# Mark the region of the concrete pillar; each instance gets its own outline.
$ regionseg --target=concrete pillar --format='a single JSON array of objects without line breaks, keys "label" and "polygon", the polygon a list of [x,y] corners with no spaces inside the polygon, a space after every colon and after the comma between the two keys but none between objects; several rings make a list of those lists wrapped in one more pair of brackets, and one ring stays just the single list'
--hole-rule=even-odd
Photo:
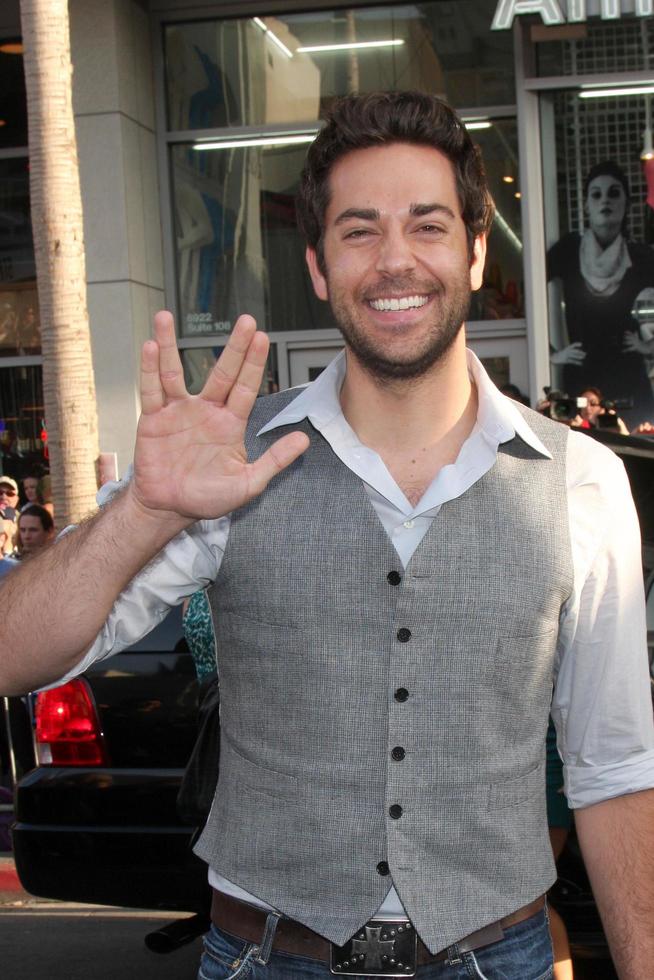
[{"label": "concrete pillar", "polygon": [[71,45],[74,70],[73,88],[84,215],[89,311],[97,392],[101,452],[117,452],[121,475],[131,460],[139,408],[138,387],[138,360],[141,343],[149,336],[152,313],[164,305],[162,248],[156,159],[154,97],[150,29],[146,6],[138,0],[70,0]]}]

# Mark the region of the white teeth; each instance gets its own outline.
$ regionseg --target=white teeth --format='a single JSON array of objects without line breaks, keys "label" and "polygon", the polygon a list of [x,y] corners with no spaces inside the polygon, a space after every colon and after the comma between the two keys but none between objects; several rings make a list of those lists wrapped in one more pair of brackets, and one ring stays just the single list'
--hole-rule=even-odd
[{"label": "white teeth", "polygon": [[370,304],[372,308],[378,311],[396,311],[422,307],[428,302],[429,296],[412,296],[399,298],[379,299],[370,300]]}]

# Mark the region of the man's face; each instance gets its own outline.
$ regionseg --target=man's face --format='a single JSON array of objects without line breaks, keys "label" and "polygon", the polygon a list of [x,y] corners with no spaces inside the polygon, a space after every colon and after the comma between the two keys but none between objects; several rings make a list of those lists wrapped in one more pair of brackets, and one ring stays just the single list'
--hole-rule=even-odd
[{"label": "man's face", "polygon": [[4,509],[4,507],[8,506],[15,509],[18,503],[18,494],[11,485],[0,482],[0,509]]},{"label": "man's face", "polygon": [[324,274],[318,267],[315,251],[307,248],[307,261],[315,292],[322,299],[328,299],[350,351],[369,372],[382,379],[413,378],[424,374],[445,354],[457,336],[467,314],[471,290],[481,286],[486,239],[477,239],[470,263],[465,227],[461,215],[453,167],[441,152],[430,147],[399,143],[353,151],[338,161],[330,174],[330,200],[325,217]]},{"label": "man's face", "polygon": [[30,553],[38,550],[48,543],[51,537],[50,533],[44,529],[39,517],[34,515],[24,514],[19,519],[19,530],[22,548],[25,553]]}]

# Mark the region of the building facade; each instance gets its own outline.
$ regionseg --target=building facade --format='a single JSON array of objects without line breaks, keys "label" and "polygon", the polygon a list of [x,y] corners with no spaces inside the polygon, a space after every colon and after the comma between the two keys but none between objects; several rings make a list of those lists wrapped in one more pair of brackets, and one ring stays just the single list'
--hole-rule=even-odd
[{"label": "building facade", "polygon": [[[573,396],[595,381],[607,398],[619,398],[630,421],[654,416],[651,404],[654,357],[654,176],[651,171],[651,102],[654,91],[654,19],[651,0],[433,0],[423,3],[351,3],[299,0],[217,3],[177,0],[70,0],[74,95],[85,224],[88,290],[102,452],[117,452],[121,472],[130,461],[138,412],[137,363],[154,310],[173,309],[189,389],[199,390],[238,312],[250,312],[273,342],[265,387],[272,390],[313,379],[342,345],[329,311],[312,293],[294,220],[294,198],[306,148],[332,99],[349,92],[415,88],[441,95],[460,112],[483,153],[498,214],[490,237],[483,289],[474,296],[468,323],[468,340],[499,384],[513,382],[536,404],[545,384],[568,389]],[[29,216],[28,154],[18,4],[4,4],[0,16],[0,436],[8,469],[42,456],[43,419],[37,297]]]}]

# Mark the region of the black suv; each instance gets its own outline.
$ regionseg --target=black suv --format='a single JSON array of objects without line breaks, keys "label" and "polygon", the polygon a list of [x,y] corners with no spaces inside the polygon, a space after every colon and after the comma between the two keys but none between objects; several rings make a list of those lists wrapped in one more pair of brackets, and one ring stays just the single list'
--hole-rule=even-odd
[{"label": "black suv", "polygon": [[182,636],[180,607],[138,644],[93,666],[82,677],[38,695],[5,699],[15,788],[15,819],[12,829],[14,857],[21,882],[27,891],[42,897],[101,904],[192,911],[204,909],[207,894],[206,865],[194,856],[190,846],[194,828],[184,825],[177,812],[176,801],[181,779],[196,737],[197,685],[193,662]]}]

